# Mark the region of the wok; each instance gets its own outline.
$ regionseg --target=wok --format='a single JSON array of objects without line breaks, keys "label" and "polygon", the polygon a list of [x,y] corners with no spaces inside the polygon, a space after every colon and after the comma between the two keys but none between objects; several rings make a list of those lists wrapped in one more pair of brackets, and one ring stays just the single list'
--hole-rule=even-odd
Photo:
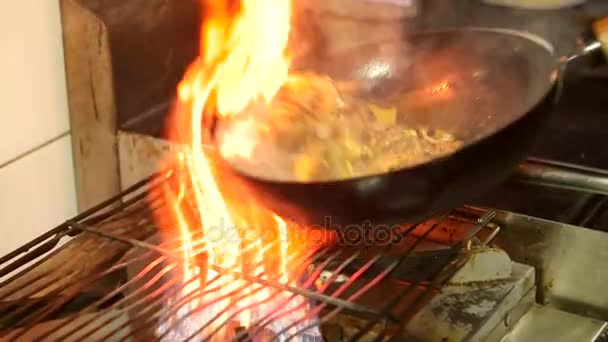
[{"label": "wok", "polygon": [[[420,164],[385,173],[347,179],[302,182],[280,181],[247,171],[224,159],[222,163],[258,201],[281,216],[303,224],[334,228],[367,222],[377,224],[415,223],[464,204],[504,181],[529,154],[539,129],[550,114],[559,96],[560,73],[563,65],[550,44],[540,37],[524,32],[505,29],[467,28],[418,33],[398,41],[388,41],[358,47],[333,56],[311,59],[301,68],[327,74],[337,80],[356,80],[360,85],[360,96],[374,98],[392,98],[395,94],[419,91],[419,106],[409,106],[405,125],[420,124],[441,128],[455,135],[464,145],[455,152]],[[446,81],[450,84],[448,93],[421,90]]]}]

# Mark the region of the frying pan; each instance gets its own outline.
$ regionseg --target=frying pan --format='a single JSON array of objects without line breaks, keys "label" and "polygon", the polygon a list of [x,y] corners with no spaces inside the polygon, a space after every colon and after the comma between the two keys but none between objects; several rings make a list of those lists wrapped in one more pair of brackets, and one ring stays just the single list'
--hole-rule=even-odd
[{"label": "frying pan", "polygon": [[416,111],[409,108],[407,125],[422,124],[443,129],[453,134],[465,144],[453,153],[416,165],[385,173],[340,180],[299,182],[281,181],[263,176],[225,159],[221,162],[259,202],[281,216],[306,225],[319,225],[333,228],[366,222],[381,224],[414,223],[459,206],[493,188],[508,178],[511,173],[529,154],[539,130],[556,104],[560,90],[560,78],[564,64],[556,55],[552,46],[542,38],[522,31],[484,28],[468,28],[417,33],[398,41],[390,41],[362,46],[336,55],[313,59],[301,68],[327,74],[337,80],[354,80],[360,84],[360,97],[389,98],[396,93],[415,92],[449,80],[450,94],[420,91],[420,105]]}]

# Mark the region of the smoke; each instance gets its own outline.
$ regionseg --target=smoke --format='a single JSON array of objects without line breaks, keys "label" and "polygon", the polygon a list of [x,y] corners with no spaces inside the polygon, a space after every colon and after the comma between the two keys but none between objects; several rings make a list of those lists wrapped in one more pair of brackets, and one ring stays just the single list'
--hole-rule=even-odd
[{"label": "smoke", "polygon": [[305,42],[309,53],[313,50],[329,53],[354,45],[394,39],[418,31],[471,26],[514,29],[528,32],[543,38],[555,47],[558,54],[563,55],[572,52],[576,45],[576,38],[585,27],[585,23],[580,21],[581,14],[591,6],[557,10],[534,10],[488,4],[478,0],[463,1],[457,0],[295,0],[295,22],[294,29],[299,36],[292,40],[301,44]]},{"label": "smoke", "polygon": [[479,1],[425,0],[421,0],[423,4],[420,15],[408,29],[413,31],[423,29],[436,29],[452,27],[465,27],[469,26],[513,29],[527,32],[539,36],[554,46],[558,55],[565,55],[573,51],[576,45],[576,37],[586,28],[580,18],[585,8],[579,7],[557,10],[537,10],[488,4],[484,4]]}]

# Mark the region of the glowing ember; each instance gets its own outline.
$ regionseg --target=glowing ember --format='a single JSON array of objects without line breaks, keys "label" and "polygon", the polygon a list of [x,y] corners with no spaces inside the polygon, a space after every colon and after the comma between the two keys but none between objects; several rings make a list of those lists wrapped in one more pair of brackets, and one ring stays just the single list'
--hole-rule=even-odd
[{"label": "glowing ember", "polygon": [[[290,0],[204,0],[205,16],[202,31],[201,57],[191,65],[178,89],[178,99],[169,131],[170,138],[187,146],[172,163],[174,184],[166,187],[166,198],[171,207],[172,219],[158,218],[159,224],[170,237],[180,234],[184,261],[182,276],[185,286],[170,305],[180,309],[167,313],[158,331],[159,337],[167,340],[202,339],[206,336],[223,341],[234,337],[235,325],[249,329],[254,322],[269,320],[264,328],[272,330],[280,341],[315,321],[296,322],[308,312],[308,303],[302,298],[238,279],[232,272],[255,275],[293,285],[300,270],[286,265],[299,265],[314,251],[314,247],[293,238],[295,227],[258,205],[239,188],[238,184],[214,165],[215,152],[203,144],[208,141],[207,130],[214,114],[223,117],[235,115],[253,101],[263,99],[269,102],[288,78],[289,59],[285,52],[289,34],[291,6]],[[232,148],[248,149],[247,141],[240,141]],[[318,335],[318,329],[309,329],[307,335]],[[273,315],[282,311],[287,314]]]}]

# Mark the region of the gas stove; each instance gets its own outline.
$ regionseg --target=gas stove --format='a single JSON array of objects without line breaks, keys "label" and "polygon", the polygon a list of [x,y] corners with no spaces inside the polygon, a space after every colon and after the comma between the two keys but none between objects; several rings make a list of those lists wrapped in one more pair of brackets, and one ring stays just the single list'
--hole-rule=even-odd
[{"label": "gas stove", "polygon": [[[268,312],[259,315],[265,304],[235,307],[251,314],[248,325],[234,307],[212,312],[225,319],[218,329],[231,332],[233,340],[271,340],[296,334],[303,340],[341,341],[364,337],[368,340],[457,341],[606,341],[608,328],[608,295],[605,290],[608,260],[608,199],[608,152],[600,148],[606,135],[602,126],[608,84],[601,71],[580,69],[568,80],[567,89],[555,115],[540,137],[532,161],[522,167],[510,181],[469,204],[419,225],[405,225],[395,232],[403,244],[390,251],[339,245],[335,249],[313,253],[302,266],[298,280],[290,284],[249,273],[215,269],[219,277],[229,277],[245,291],[267,288],[281,299],[294,298],[307,309],[287,318],[294,327],[279,329]],[[167,175],[157,175],[159,162],[181,148],[161,137],[177,82],[198,51],[199,10],[197,1],[125,1],[61,0],[77,189],[81,214],[0,259],[0,340],[110,340],[203,339],[214,331],[202,329],[215,315],[200,315],[210,306],[200,302],[189,310],[179,310],[198,296],[188,298],[177,296],[189,280],[172,276],[183,265],[172,242],[161,238],[149,214],[166,209],[166,203],[144,200]],[[556,37],[564,35],[563,29],[549,30]],[[214,291],[213,284],[194,288]],[[548,25],[531,25],[544,32]],[[479,17],[490,22],[497,16]]]},{"label": "gas stove", "polygon": [[[561,191],[556,183],[548,187],[541,180],[532,185],[515,179],[490,193],[482,200],[487,202],[501,200],[520,211],[497,206],[469,207],[464,211],[457,211],[460,219],[468,217],[469,222],[477,222],[487,211],[494,214],[484,237],[474,239],[478,245],[469,251],[467,262],[443,284],[442,290],[412,319],[408,333],[420,340],[427,341],[441,340],[442,333],[448,341],[509,340],[550,340],[556,336],[572,335],[572,341],[599,341],[600,332],[605,335],[608,298],[604,298],[602,281],[607,275],[603,266],[608,260],[607,248],[608,234],[598,229],[594,230],[569,224],[549,217],[560,212],[549,206],[541,207],[533,204],[540,199],[553,196],[562,201],[557,203],[577,209],[576,201],[572,201],[572,193],[583,198],[589,194],[573,189]],[[180,147],[149,135],[124,131],[118,137],[122,165],[121,174],[123,184],[130,185],[155,170],[159,159]],[[552,168],[574,172],[553,162]],[[588,279],[585,286],[579,285],[579,279]],[[506,190],[518,197],[508,198]],[[429,326],[433,327],[434,335],[429,335]],[[528,198],[528,203],[519,202],[521,198]],[[576,328],[582,326],[592,327],[588,330]],[[547,325],[553,328],[546,330]]]}]

